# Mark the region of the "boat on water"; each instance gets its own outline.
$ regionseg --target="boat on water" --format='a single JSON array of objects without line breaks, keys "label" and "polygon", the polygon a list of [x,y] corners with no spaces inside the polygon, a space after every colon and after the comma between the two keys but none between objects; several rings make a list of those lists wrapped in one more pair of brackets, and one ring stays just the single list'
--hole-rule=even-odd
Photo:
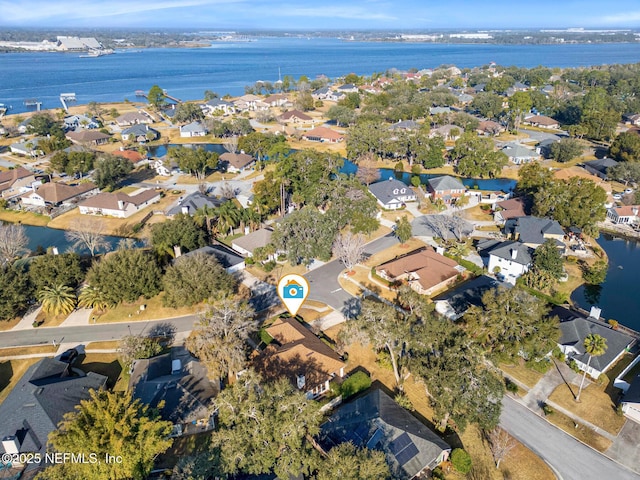
[{"label": "boat on water", "polygon": [[91,49],[93,50],[89,50],[87,54],[84,54],[80,55],[80,58],[91,58],[103,56],[113,54],[114,52],[113,50],[109,49]]}]

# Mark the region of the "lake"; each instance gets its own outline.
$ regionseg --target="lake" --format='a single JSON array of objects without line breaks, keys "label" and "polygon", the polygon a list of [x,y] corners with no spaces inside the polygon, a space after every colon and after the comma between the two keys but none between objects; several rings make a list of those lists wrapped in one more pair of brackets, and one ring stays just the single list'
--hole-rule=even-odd
[{"label": "lake", "polygon": [[591,305],[596,305],[602,309],[602,317],[606,319],[614,319],[635,330],[640,331],[640,295],[638,291],[638,283],[640,268],[640,244],[636,241],[616,237],[602,233],[597,242],[607,254],[609,259],[609,266],[605,282],[599,286],[582,286],[575,290],[571,297],[572,301],[588,311]]},{"label": "lake", "polygon": [[328,38],[276,38],[260,37],[254,42],[218,42],[207,48],[171,48],[116,51],[116,54],[93,58],[81,58],[79,53],[38,52],[1,54],[0,83],[0,102],[13,106],[13,113],[25,112],[24,99],[36,98],[43,103],[42,108],[60,108],[59,94],[65,92],[76,92],[78,103],[99,102],[122,102],[125,98],[133,101],[136,90],[148,91],[155,83],[182,100],[202,100],[205,90],[213,90],[220,94],[241,95],[246,85],[251,85],[259,80],[275,82],[280,74],[299,78],[302,74],[312,79],[321,74],[334,78],[353,72],[359,75],[369,75],[391,69],[434,68],[444,64],[454,64],[461,68],[485,65],[492,61],[507,66],[531,67],[542,65],[549,67],[572,67],[618,63],[640,62],[640,43],[602,44],[514,45],[406,43],[384,42],[351,42]]},{"label": "lake", "polygon": [[[29,241],[28,246],[29,250],[36,250],[39,246],[45,249],[56,246],[61,254],[70,250],[73,242],[69,242],[65,237],[65,231],[46,227],[24,225]],[[115,236],[104,236],[110,246],[110,250],[114,250],[122,238]],[[84,249],[82,250],[76,250],[77,253],[88,254],[88,250]]]},{"label": "lake", "polygon": [[[510,192],[515,188],[516,180],[503,178],[486,179],[460,178],[463,184],[470,189]],[[201,147],[210,152],[215,152],[220,154],[226,151],[222,144],[189,144],[185,145],[173,144],[152,147],[148,148],[150,156],[159,157],[165,156],[167,152],[167,148],[183,146],[189,148],[194,148]],[[382,168],[377,170],[379,171],[381,180],[393,177],[409,185],[411,177],[415,175],[408,172],[398,172],[392,169]],[[347,159],[344,159],[344,164],[339,172],[348,175],[355,175],[358,169],[357,165]],[[429,178],[434,178],[443,175],[431,174],[420,174],[421,184],[426,184]]]}]

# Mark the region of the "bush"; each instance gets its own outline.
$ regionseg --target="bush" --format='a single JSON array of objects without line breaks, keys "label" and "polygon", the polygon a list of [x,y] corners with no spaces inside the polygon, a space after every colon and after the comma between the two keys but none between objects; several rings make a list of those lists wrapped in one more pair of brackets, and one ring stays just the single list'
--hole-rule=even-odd
[{"label": "bush", "polygon": [[342,384],[340,389],[344,399],[356,394],[367,389],[371,386],[371,380],[369,376],[364,372],[358,371],[345,380]]},{"label": "bush", "polygon": [[272,261],[270,261],[265,263],[264,263],[262,267],[264,271],[268,273],[272,271],[276,266],[276,262]]},{"label": "bush", "polygon": [[393,368],[390,356],[389,356],[388,352],[387,352],[383,350],[377,353],[376,363],[381,367],[390,370],[394,369]]},{"label": "bush", "polygon": [[581,374],[582,372],[579,368],[576,361],[572,358],[569,362],[568,365],[571,369],[577,373]]},{"label": "bush", "polygon": [[612,329],[617,329],[619,325],[619,323],[617,320],[613,319],[609,319],[608,322]]},{"label": "bush", "polygon": [[450,458],[451,462],[455,469],[461,473],[466,474],[470,472],[472,467],[472,461],[470,455],[464,450],[459,448],[455,448],[452,452]]},{"label": "bush", "polygon": [[542,406],[543,413],[547,416],[551,415],[555,412],[554,411],[550,406],[545,403]]},{"label": "bush", "polygon": [[443,471],[440,467],[436,467],[432,472],[432,478],[436,479],[437,480],[447,480]]},{"label": "bush", "polygon": [[547,372],[550,368],[551,364],[547,358],[544,358],[540,360],[529,360],[525,363],[527,367],[533,370],[543,374]]},{"label": "bush", "polygon": [[516,383],[507,378],[505,378],[505,384],[506,390],[512,393],[517,393],[518,391],[518,387]]},{"label": "bush", "polygon": [[245,265],[253,265],[255,264],[255,260],[251,257],[247,257],[246,259],[245,257]]},{"label": "bush", "polygon": [[407,395],[403,392],[397,394],[394,398],[395,402],[399,405],[407,410],[411,411],[415,411],[415,409],[411,401]]},{"label": "bush", "polygon": [[563,362],[566,360],[566,356],[557,345],[553,350],[552,353],[553,357],[562,362]]}]

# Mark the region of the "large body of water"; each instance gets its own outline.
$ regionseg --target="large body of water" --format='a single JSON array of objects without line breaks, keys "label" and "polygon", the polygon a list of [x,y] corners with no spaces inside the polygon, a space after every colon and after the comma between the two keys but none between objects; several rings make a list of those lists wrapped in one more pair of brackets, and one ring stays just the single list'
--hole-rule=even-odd
[{"label": "large body of water", "polygon": [[24,99],[36,98],[43,103],[42,108],[59,108],[59,93],[75,92],[79,103],[98,102],[120,102],[126,98],[133,100],[136,89],[148,91],[153,84],[158,84],[173,96],[185,100],[202,99],[207,89],[223,94],[240,95],[245,87],[259,80],[275,82],[279,73],[297,78],[304,74],[312,79],[321,74],[334,78],[352,72],[363,76],[389,69],[432,68],[445,64],[454,64],[461,68],[479,66],[493,61],[501,65],[564,67],[640,62],[640,44],[514,45],[402,43],[382,42],[347,42],[336,39],[260,38],[253,42],[219,42],[209,48],[122,50],[113,55],[81,59],[78,53],[22,53],[0,54],[0,103],[12,105],[14,114],[25,110]]},{"label": "large body of water", "polygon": [[635,330],[640,331],[640,296],[637,291],[640,268],[640,242],[611,236],[603,233],[596,242],[608,253],[609,266],[605,282],[599,286],[582,286],[574,291],[571,298],[573,302],[589,311],[591,305],[596,305],[602,309],[602,317],[608,319],[614,319]]}]

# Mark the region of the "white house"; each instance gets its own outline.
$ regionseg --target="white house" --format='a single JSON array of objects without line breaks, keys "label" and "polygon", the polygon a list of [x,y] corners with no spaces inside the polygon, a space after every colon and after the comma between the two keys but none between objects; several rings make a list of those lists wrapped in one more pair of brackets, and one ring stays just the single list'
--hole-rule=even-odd
[{"label": "white house", "polygon": [[101,193],[85,200],[79,204],[79,209],[81,214],[90,215],[100,215],[111,216],[119,218],[127,218],[135,213],[152,204],[160,201],[160,192],[154,190],[148,189],[131,196],[123,193]]},{"label": "white house", "polygon": [[152,167],[156,172],[159,176],[170,176],[176,173],[179,173],[180,171],[176,162],[170,160],[165,157],[154,160],[151,164]]},{"label": "white house", "polygon": [[387,180],[385,180],[369,185],[369,190],[374,196],[381,207],[388,210],[393,210],[398,209],[405,205],[406,202],[416,201],[417,197],[414,191],[402,182],[391,177]]},{"label": "white house", "polygon": [[614,224],[624,224],[629,225],[636,224],[640,223],[640,219],[638,215],[640,208],[640,206],[636,205],[625,205],[625,206],[609,208],[607,211],[607,218],[611,220]]},{"label": "white house", "polygon": [[640,424],[640,374],[632,381],[621,402],[621,407],[626,417]]},{"label": "white house", "polygon": [[180,137],[186,138],[195,137],[205,136],[207,133],[207,128],[199,122],[195,121],[186,125],[180,126]]},{"label": "white house", "polygon": [[518,278],[527,272],[532,262],[532,255],[533,249],[524,244],[514,241],[508,241],[499,243],[491,248],[488,252],[489,259],[488,264],[488,271],[494,273],[505,281],[514,284]]},{"label": "white house", "polygon": [[260,248],[265,246],[270,243],[273,232],[272,228],[262,228],[232,241],[231,247],[240,254],[249,257],[253,257],[253,254],[256,248]]}]

